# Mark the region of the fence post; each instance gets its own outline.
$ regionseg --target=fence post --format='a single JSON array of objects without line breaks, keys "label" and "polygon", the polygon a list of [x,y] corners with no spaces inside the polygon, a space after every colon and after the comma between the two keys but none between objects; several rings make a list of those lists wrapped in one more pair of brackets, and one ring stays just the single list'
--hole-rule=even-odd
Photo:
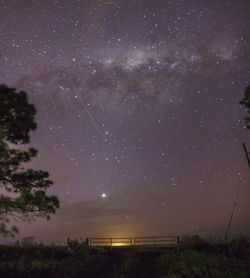
[{"label": "fence post", "polygon": [[89,248],[89,254],[92,255],[92,242],[90,237],[89,239],[89,245],[88,250]]}]

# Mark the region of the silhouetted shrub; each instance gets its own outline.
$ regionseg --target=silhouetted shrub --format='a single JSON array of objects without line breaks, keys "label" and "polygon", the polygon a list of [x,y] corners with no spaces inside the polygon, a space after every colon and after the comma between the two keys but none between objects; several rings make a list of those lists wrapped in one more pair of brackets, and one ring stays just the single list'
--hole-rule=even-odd
[{"label": "silhouetted shrub", "polygon": [[69,252],[74,256],[81,258],[85,258],[90,256],[89,248],[86,244],[86,242],[81,242],[76,239],[74,240],[70,240],[68,237],[67,242],[67,244]]}]

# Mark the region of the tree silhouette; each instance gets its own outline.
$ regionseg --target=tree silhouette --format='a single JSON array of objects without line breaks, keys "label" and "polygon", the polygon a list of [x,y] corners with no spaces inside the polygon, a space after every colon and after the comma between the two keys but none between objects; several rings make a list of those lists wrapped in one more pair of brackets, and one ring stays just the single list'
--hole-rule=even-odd
[{"label": "tree silhouette", "polygon": [[54,213],[59,206],[59,202],[57,196],[48,196],[45,191],[54,183],[48,179],[49,175],[46,171],[29,169],[24,165],[37,155],[37,150],[30,148],[24,151],[24,144],[29,143],[29,131],[36,129],[35,117],[36,111],[34,104],[29,104],[26,92],[23,91],[17,92],[15,88],[9,88],[4,85],[0,85],[0,233],[4,236],[14,236],[18,231],[17,226],[11,226],[11,220],[21,219],[23,221],[30,221],[37,217],[45,217],[49,220],[50,214]]},{"label": "tree silhouette", "polygon": [[[240,104],[243,104],[246,108],[247,113],[249,113],[250,115],[250,86],[249,84],[245,90],[243,99],[240,102]],[[245,123],[247,128],[250,129],[250,117],[248,116],[246,116],[245,119]]]}]

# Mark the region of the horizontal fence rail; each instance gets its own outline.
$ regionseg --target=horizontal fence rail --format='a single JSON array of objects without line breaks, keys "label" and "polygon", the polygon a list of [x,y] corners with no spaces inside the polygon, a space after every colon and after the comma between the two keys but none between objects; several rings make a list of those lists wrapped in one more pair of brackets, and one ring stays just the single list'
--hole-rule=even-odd
[{"label": "horizontal fence rail", "polygon": [[164,246],[177,245],[178,241],[178,237],[176,236],[162,236],[158,237],[135,237],[134,240],[134,245],[137,246],[150,246],[154,245],[159,246],[159,245]]},{"label": "horizontal fence rail", "polygon": [[87,244],[91,247],[109,247],[136,246],[174,246],[178,244],[179,242],[179,236],[160,236],[158,237],[144,237],[124,238],[88,238],[87,240]]},{"label": "horizontal fence rail", "polygon": [[132,238],[90,238],[89,241],[89,246],[108,246],[112,247],[119,246],[132,246],[133,244]]}]

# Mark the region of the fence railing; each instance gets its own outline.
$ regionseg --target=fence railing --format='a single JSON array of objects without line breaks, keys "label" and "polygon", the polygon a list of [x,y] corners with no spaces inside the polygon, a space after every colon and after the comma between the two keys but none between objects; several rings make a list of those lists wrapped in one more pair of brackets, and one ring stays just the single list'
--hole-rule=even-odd
[{"label": "fence railing", "polygon": [[107,246],[111,247],[120,246],[131,246],[133,245],[133,241],[132,238],[90,238],[89,241],[89,246]]},{"label": "fence railing", "polygon": [[179,242],[179,236],[161,236],[157,237],[144,237],[124,238],[90,238],[87,240],[87,244],[91,247],[99,247],[97,246],[103,247],[107,246],[108,247],[116,247],[121,246],[119,247],[126,246],[174,246],[178,244]]},{"label": "fence railing", "polygon": [[134,240],[134,245],[137,246],[151,246],[153,245],[158,246],[163,245],[161,246],[177,245],[179,240],[179,237],[177,236],[162,236],[158,237],[135,237]]}]

